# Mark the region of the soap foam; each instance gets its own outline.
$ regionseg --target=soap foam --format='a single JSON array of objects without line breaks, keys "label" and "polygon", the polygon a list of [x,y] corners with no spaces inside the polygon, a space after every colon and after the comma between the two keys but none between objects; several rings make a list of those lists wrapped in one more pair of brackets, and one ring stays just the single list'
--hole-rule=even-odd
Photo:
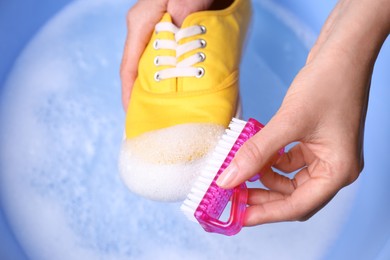
[{"label": "soap foam", "polygon": [[149,132],[135,138],[123,140],[119,161],[119,171],[124,182],[131,191],[137,194],[150,199],[158,201],[180,201],[185,199],[206,161],[207,161],[224,131],[224,127],[219,125],[207,123],[193,123],[178,125],[163,129]]}]

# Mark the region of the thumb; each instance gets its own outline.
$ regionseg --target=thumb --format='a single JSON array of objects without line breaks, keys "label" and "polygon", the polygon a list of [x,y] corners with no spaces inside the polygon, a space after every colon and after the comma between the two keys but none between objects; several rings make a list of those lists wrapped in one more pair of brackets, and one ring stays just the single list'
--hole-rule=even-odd
[{"label": "thumb", "polygon": [[286,122],[274,117],[261,131],[245,142],[237,152],[234,158],[230,164],[220,176],[217,180],[217,184],[221,187],[226,189],[235,187],[251,178],[260,172],[268,164],[272,164],[271,160],[280,149],[295,140],[296,138],[293,132]]},{"label": "thumb", "polygon": [[179,27],[180,27],[187,16],[192,13],[205,10],[208,10],[213,2],[213,0],[199,0],[195,1],[191,0],[170,0],[168,3],[167,10],[168,12],[171,16],[174,23],[175,24]]}]

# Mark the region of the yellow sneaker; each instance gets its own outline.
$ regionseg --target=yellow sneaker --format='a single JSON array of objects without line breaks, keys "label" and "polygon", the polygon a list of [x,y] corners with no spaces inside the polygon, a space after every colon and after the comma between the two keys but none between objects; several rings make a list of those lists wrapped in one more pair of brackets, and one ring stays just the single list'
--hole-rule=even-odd
[{"label": "yellow sneaker", "polygon": [[[239,87],[239,67],[242,49],[250,18],[251,8],[249,0],[234,0],[229,7],[221,10],[196,12],[187,16],[180,29],[174,25],[169,14],[165,14],[160,22],[156,26],[155,31],[139,62],[138,75],[133,88],[125,122],[125,140],[120,159],[122,178],[130,189],[139,194],[155,200],[173,201],[184,199],[205,157],[214,147],[219,137],[237,112]],[[169,180],[166,188],[160,179]]]}]

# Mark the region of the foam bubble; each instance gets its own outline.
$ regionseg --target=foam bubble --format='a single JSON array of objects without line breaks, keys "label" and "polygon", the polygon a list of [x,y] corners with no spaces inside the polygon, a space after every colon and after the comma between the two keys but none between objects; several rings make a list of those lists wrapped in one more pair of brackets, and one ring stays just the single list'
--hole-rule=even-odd
[{"label": "foam bubble", "polygon": [[131,139],[125,139],[122,145],[119,160],[119,171],[124,182],[131,191],[142,196],[153,200],[162,201],[179,201],[185,199],[205,162],[210,156],[224,130],[223,126],[207,123],[182,124],[159,130],[146,133],[138,137]]}]

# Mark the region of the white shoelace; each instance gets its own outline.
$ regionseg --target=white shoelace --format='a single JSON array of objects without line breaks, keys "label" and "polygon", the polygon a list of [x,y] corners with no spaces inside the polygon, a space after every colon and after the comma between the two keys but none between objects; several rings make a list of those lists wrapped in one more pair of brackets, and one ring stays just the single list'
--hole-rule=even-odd
[{"label": "white shoelace", "polygon": [[156,72],[154,77],[157,82],[163,79],[182,77],[197,77],[199,78],[203,76],[205,72],[202,67],[194,67],[194,65],[205,60],[206,56],[203,52],[198,52],[178,62],[177,61],[181,56],[196,49],[200,49],[206,47],[206,41],[202,39],[198,39],[179,45],[178,43],[180,40],[185,38],[203,34],[207,31],[204,26],[196,25],[181,29],[180,29],[170,22],[161,22],[156,25],[155,30],[156,34],[163,31],[173,33],[175,37],[175,40],[156,39],[154,43],[154,49],[163,49],[174,50],[176,53],[176,57],[172,56],[156,56],[154,62],[155,66],[173,66]]}]

